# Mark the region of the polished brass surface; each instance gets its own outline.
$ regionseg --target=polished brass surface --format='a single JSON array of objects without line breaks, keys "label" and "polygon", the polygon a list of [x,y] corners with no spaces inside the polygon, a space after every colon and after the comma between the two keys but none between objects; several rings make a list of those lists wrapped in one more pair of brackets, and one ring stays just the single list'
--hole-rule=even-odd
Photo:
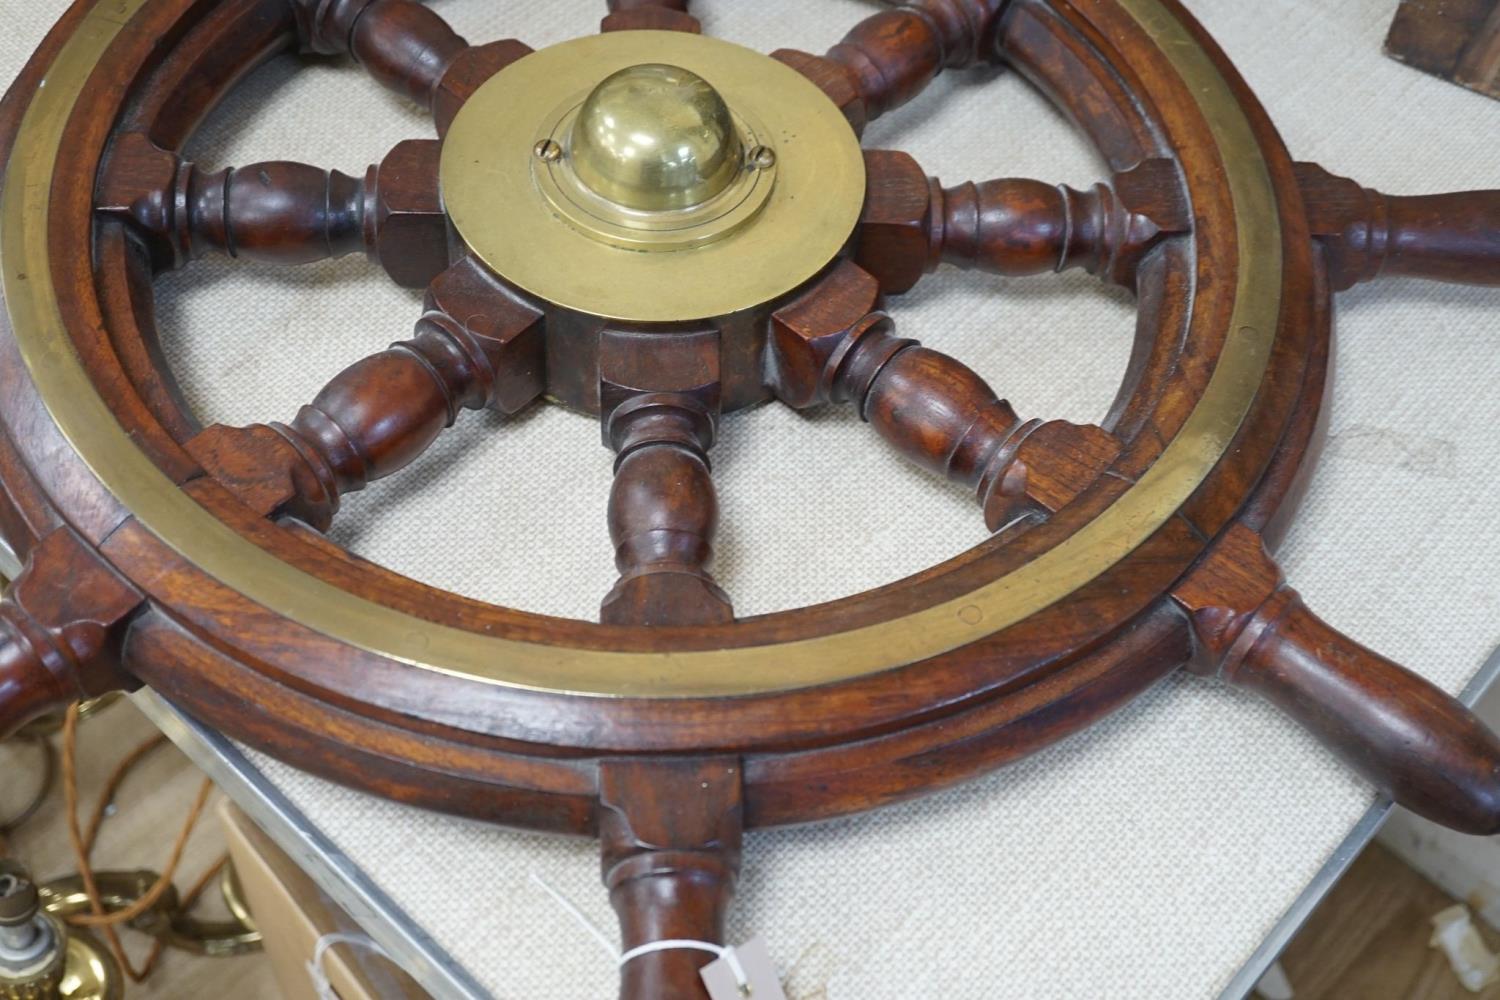
[{"label": "polished brass surface", "polygon": [[[66,712],[58,712],[38,717],[17,730],[15,737],[21,738],[39,739],[56,734],[63,729]],[[79,721],[83,721],[100,713],[121,701],[125,696],[123,692],[109,692],[96,698],[84,700],[78,703]]]},{"label": "polished brass surface", "polygon": [[[169,887],[152,906],[127,924],[133,929],[159,939],[168,947],[208,957],[224,957],[260,951],[262,935],[252,922],[235,911],[228,895],[227,883],[221,883],[226,889],[226,903],[231,906],[231,918],[226,920],[201,920],[184,910],[175,887]],[[93,873],[104,912],[116,912],[133,906],[151,890],[160,877],[157,872],[142,869],[129,871],[101,871]],[[81,876],[74,875],[52,881],[42,887],[43,904],[49,913],[64,918],[90,911],[91,904]]]},{"label": "polished brass surface", "polygon": [[[739,313],[786,296],[819,274],[849,241],[864,202],[864,163],[857,137],[833,103],[805,77],[769,56],[720,40],[677,32],[625,31],[581,38],[533,53],[507,67],[480,87],[457,115],[444,141],[441,170],[444,205],[466,244],[495,272],[538,298],[576,312],[644,323],[695,321]],[[770,164],[748,162],[743,152],[763,146],[774,151]],[[648,147],[632,140],[637,134],[651,139],[649,157],[633,156]]]},{"label": "polished brass surface", "polygon": [[251,911],[234,864],[231,860],[225,864],[220,879],[220,892],[226,908],[235,921],[247,930],[258,933],[258,927]]},{"label": "polished brass surface", "polygon": [[[665,197],[666,191],[658,191],[655,199],[642,192],[636,201],[683,202],[682,206],[643,210],[609,199],[601,191],[617,193],[644,182],[649,173],[626,169],[625,139],[613,145],[619,155],[605,157],[598,149],[610,145],[600,140],[587,152],[596,162],[590,174],[600,174],[606,166],[616,171],[619,183],[599,182],[594,187],[582,171],[576,138],[583,116],[589,113],[589,97],[548,118],[534,148],[533,181],[559,218],[593,240],[626,250],[664,252],[690,249],[727,238],[757,218],[774,191],[777,173],[774,154],[752,162],[744,151],[747,144],[758,143],[767,131],[725,107],[728,126],[736,138],[732,170],[699,184],[690,176],[683,177],[683,190],[693,192],[678,198]],[[770,148],[754,144],[756,151]]]},{"label": "polished brass surface", "polygon": [[[94,937],[85,931],[67,926],[65,919],[68,914],[88,912],[91,903],[79,877],[38,886],[20,866],[9,860],[0,860],[0,932],[22,928],[32,935],[18,961],[13,954],[0,959],[0,1000],[119,1000],[124,990],[124,977],[118,963]],[[107,909],[120,909],[139,899],[155,880],[155,873],[100,873],[100,886]],[[140,927],[143,921],[132,921],[132,926]],[[122,895],[122,885],[131,891]],[[167,893],[175,902],[175,892]]]},{"label": "polished brass surface", "polygon": [[693,207],[720,195],[744,169],[744,144],[724,99],[704,78],[684,68],[662,64],[648,64],[621,69],[601,82],[584,101],[569,131],[564,154],[584,186],[602,198],[628,209],[644,212],[659,212]]},{"label": "polished brass surface", "polygon": [[64,971],[57,991],[62,1000],[120,1000],[124,997],[125,980],[118,964],[101,943],[92,935],[70,928],[67,946]]},{"label": "polished brass surface", "polygon": [[[48,252],[51,178],[59,163],[61,131],[95,62],[142,0],[117,0],[106,16],[96,7],[63,47],[23,119],[0,199],[1,270],[15,338],[39,395],[76,452],[143,525],[220,583],[305,627],[412,666],[511,686],[604,696],[671,697],[752,694],[830,683],[910,663],[983,639],[1063,599],[1107,571],[1157,532],[1197,490],[1229,447],[1251,406],[1267,368],[1282,303],[1282,235],[1275,189],[1260,146],[1232,88],[1189,30],[1161,0],[1120,0],[1160,50],[1161,66],[1179,74],[1207,119],[1237,212],[1235,232],[1215,235],[1237,243],[1238,272],[1218,276],[1236,287],[1225,347],[1196,407],[1154,465],[1087,527],[1024,566],[953,600],[861,628],[789,642],[688,652],[650,652],[566,647],[447,627],[367,600],[281,561],[220,521],[176,487],[122,428],[78,361],[58,310]],[[471,230],[482,206],[502,207],[495,183],[515,168],[523,185],[533,157],[531,141],[518,134],[519,164],[468,171],[468,162],[487,154],[503,107],[528,91],[516,81],[544,86],[550,63],[538,62],[484,98],[484,87],[460,117],[473,113],[468,140],[444,155],[445,192],[456,195]],[[508,262],[503,242],[557,274],[589,266],[569,253],[579,242],[548,238],[531,244],[513,216],[498,210],[485,252]],[[621,32],[601,38],[636,38],[639,49],[615,55],[634,65],[646,49],[677,64],[676,40],[657,41],[651,32]],[[739,239],[684,254],[630,254],[639,260],[710,257]],[[815,227],[829,218],[811,203],[788,214]],[[701,273],[675,262],[662,271],[686,286]],[[752,245],[778,208],[773,200],[763,221],[744,230]],[[801,159],[796,146],[781,147],[789,176]],[[719,285],[734,275],[720,261],[708,272]],[[795,238],[774,244],[783,257],[799,252]],[[592,39],[581,42],[585,52],[609,52]],[[715,77],[733,107],[738,93]],[[528,56],[492,81],[532,62]]]}]

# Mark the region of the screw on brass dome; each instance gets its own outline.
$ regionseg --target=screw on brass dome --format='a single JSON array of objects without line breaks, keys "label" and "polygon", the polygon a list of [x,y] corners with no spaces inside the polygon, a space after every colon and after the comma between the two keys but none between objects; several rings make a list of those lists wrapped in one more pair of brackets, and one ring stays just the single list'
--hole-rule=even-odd
[{"label": "screw on brass dome", "polygon": [[741,138],[724,99],[706,80],[691,71],[666,64],[644,64],[623,69],[602,81],[583,103],[573,128],[568,149],[571,165],[580,181],[598,196],[626,208],[646,212],[679,210],[702,204],[727,189],[743,167],[744,156]]}]

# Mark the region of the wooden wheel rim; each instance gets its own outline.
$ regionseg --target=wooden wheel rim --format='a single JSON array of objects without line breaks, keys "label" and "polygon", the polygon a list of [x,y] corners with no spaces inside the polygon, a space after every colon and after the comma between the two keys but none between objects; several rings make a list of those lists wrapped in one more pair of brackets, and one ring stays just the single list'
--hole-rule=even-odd
[{"label": "wooden wheel rim", "polygon": [[[1219,363],[1199,405],[1161,456],[1125,452],[1119,467],[1060,517],[1011,550],[992,542],[913,580],[848,600],[714,629],[612,628],[497,611],[449,597],[455,611],[416,617],[410,594],[383,607],[300,569],[291,550],[311,543],[283,537],[203,481],[187,493],[125,434],[67,342],[78,329],[46,293],[48,248],[66,228],[47,213],[71,203],[47,153],[72,136],[95,140],[83,162],[97,164],[111,121],[74,103],[96,61],[108,51],[115,73],[188,11],[187,3],[98,7],[81,0],[73,29],[17,134],[2,205],[6,247],[5,288],[16,342],[37,390],[73,450],[136,517],[93,539],[122,573],[153,595],[178,573],[196,580],[202,603],[175,601],[167,616],[195,639],[146,623],[135,631],[135,673],[231,731],[265,743],[215,690],[228,675],[205,667],[204,641],[245,666],[244,691],[275,687],[317,713],[367,715],[415,732],[439,728],[503,740],[505,746],[678,751],[832,745],[854,736],[907,727],[962,706],[987,705],[991,725],[1005,716],[1002,696],[1029,685],[1052,684],[1061,700],[1093,686],[1113,705],[1186,657],[1185,624],[1160,598],[1212,538],[1241,510],[1263,523],[1288,489],[1290,468],[1264,475],[1274,447],[1290,424],[1302,441],[1279,464],[1296,468],[1315,417],[1322,384],[1303,386],[1303,368],[1326,347],[1326,316],[1309,287],[1306,227],[1290,199],[1289,162],[1255,103],[1181,10],[1160,0],[1118,0],[1056,5],[1052,24],[1033,6],[1018,10],[1009,31],[1052,33],[1103,52],[1105,28],[1147,39],[1173,69],[1135,68],[1140,100],[1182,152],[1186,187],[1201,220],[1195,249],[1197,268],[1236,274],[1235,293],[1195,303],[1190,323],[1223,343]],[[1086,632],[1067,631],[1008,660],[1000,652],[1018,624],[1042,631],[1061,602],[1099,602],[1102,612]],[[339,693],[341,676],[357,666],[375,680],[417,667],[424,678],[394,683],[361,706]],[[1115,571],[1132,559],[1160,563],[1149,584],[1100,604]],[[823,710],[834,687],[867,693],[871,709],[859,718],[830,720]],[[278,648],[277,629],[305,635],[326,657],[290,657]],[[572,726],[588,696],[609,696],[607,726]],[[469,704],[477,686],[504,688],[505,710],[481,713]],[[781,821],[840,809],[832,797],[784,815],[769,807],[757,821]],[[488,808],[515,821],[560,825],[555,814],[518,815],[501,802]],[[578,788],[578,775],[563,767],[535,784]],[[347,561],[330,575],[342,581],[374,572]],[[87,505],[68,499],[75,525],[89,535]],[[1087,650],[1128,630],[1134,639],[1107,653]],[[2,406],[12,428],[29,388]],[[897,596],[917,612],[882,618]],[[866,625],[821,633],[834,616]],[[1186,504],[1197,512],[1191,532],[1177,515]],[[907,776],[892,795],[932,778]],[[232,618],[247,634],[231,638],[223,623]],[[327,767],[349,780],[357,765]],[[991,580],[989,566],[1016,567]],[[412,588],[426,601],[441,592]]]}]

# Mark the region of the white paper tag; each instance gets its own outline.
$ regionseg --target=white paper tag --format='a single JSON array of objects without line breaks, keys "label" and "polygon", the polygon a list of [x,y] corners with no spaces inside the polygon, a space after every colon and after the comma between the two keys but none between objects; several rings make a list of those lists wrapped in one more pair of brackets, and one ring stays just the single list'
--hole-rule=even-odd
[{"label": "white paper tag", "polygon": [[746,977],[746,984],[741,987],[728,957],[721,957],[700,970],[700,975],[712,1000],[786,1000],[774,963],[763,938],[758,936],[731,949]]}]

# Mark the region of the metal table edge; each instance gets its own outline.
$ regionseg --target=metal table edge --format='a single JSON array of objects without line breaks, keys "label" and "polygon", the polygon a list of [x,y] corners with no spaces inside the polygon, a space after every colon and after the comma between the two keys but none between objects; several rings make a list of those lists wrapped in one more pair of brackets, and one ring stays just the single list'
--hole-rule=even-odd
[{"label": "metal table edge", "polygon": [[225,737],[193,720],[148,687],[130,696],[143,713],[199,767],[369,935],[387,954],[437,1000],[487,1000],[492,996],[367,875],[325,835]]}]

